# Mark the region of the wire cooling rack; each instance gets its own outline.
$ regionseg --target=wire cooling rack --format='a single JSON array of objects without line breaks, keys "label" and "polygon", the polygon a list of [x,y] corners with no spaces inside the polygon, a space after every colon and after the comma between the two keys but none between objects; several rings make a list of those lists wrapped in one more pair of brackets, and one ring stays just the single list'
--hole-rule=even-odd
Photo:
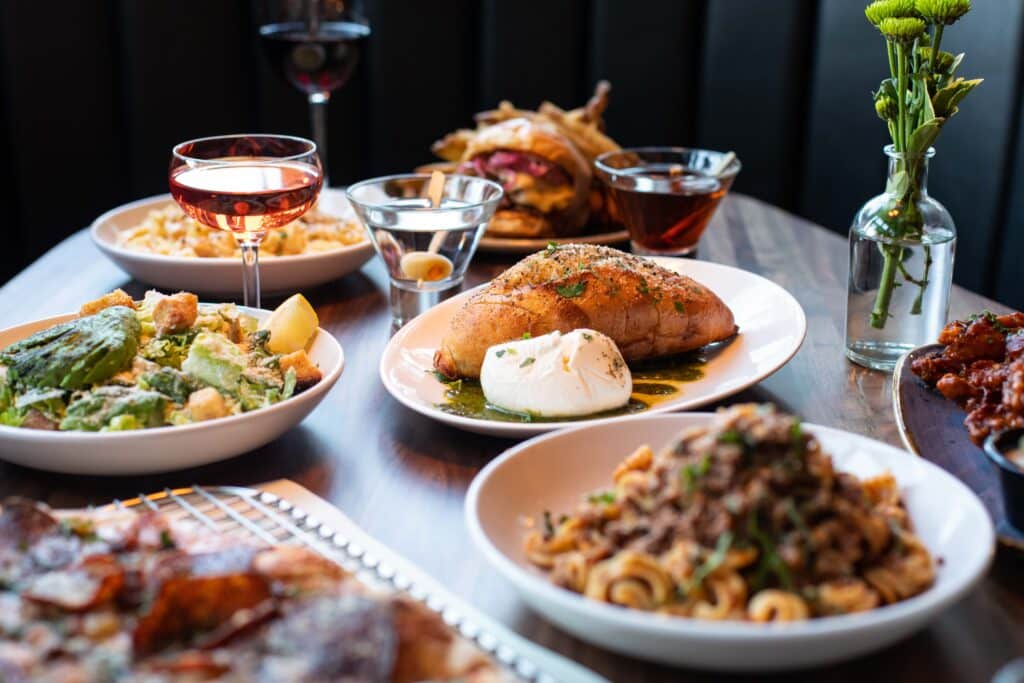
[{"label": "wire cooling rack", "polygon": [[[402,592],[439,614],[445,622],[521,679],[530,683],[598,683],[603,680],[591,672],[526,640],[468,606],[413,566],[376,542],[350,522],[343,528],[333,528],[287,499],[269,491],[240,487],[194,487],[171,489],[112,503],[117,507],[143,507],[160,512],[171,519],[189,518],[215,532],[272,544],[298,544],[306,546],[336,562],[370,586]],[[287,483],[306,494],[303,488]],[[339,520],[348,521],[338,513]]]}]

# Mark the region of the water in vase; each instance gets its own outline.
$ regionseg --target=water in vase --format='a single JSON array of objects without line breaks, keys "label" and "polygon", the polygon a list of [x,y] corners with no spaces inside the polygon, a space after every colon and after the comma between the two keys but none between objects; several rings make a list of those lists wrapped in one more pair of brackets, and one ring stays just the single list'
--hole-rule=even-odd
[{"label": "water in vase", "polygon": [[[950,284],[952,277],[956,237],[954,231],[943,227],[926,227],[921,241],[895,241],[867,227],[851,230],[849,286],[846,328],[846,352],[848,357],[861,365],[882,370],[891,370],[901,355],[916,346],[935,342],[947,319]],[[879,305],[880,286],[885,276],[887,250],[896,257],[888,259],[894,272],[887,307]]]}]

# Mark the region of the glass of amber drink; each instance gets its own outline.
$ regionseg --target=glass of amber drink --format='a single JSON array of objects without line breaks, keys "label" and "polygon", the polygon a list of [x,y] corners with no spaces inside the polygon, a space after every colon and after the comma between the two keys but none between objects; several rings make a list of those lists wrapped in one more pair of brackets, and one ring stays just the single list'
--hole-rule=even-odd
[{"label": "glass of amber drink", "polygon": [[628,228],[634,253],[652,255],[695,256],[699,240],[722,199],[726,195],[741,167],[734,154],[706,150],[674,147],[640,147],[605,153],[596,159],[595,164],[596,173],[607,185],[614,213]]}]

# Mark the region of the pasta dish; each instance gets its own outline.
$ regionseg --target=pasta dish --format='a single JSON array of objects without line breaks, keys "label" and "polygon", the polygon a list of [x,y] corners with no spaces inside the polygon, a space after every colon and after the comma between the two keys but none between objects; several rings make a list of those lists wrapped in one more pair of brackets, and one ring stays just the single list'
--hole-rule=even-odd
[{"label": "pasta dish", "polygon": [[643,445],[616,468],[611,489],[590,493],[573,514],[554,518],[546,511],[524,540],[528,560],[546,572],[555,584],[598,601],[671,615],[713,620],[790,621],[863,611],[904,600],[924,591],[934,582],[934,564],[929,552],[914,534],[894,478],[887,474],[863,481],[833,469],[832,459],[796,417],[777,412],[773,407],[749,404],[720,411],[710,425],[687,430],[659,455]]},{"label": "pasta dish", "polygon": [[[228,231],[212,229],[186,216],[175,203],[164,208],[151,211],[142,223],[121,233],[117,245],[131,250],[169,256],[209,258],[220,257],[240,257],[240,251],[234,236]],[[336,218],[313,208],[296,221],[277,229],[269,231],[261,244],[260,257],[268,257],[323,253],[359,243],[367,239],[362,226],[352,218]]]}]

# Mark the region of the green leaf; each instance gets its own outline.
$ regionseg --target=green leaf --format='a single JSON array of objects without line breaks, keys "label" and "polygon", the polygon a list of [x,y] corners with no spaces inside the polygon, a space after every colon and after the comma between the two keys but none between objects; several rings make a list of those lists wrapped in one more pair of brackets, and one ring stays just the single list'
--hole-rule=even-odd
[{"label": "green leaf", "polygon": [[679,301],[675,301],[673,302],[675,310],[679,313],[685,313],[685,307],[683,303]]},{"label": "green leaf", "polygon": [[926,122],[936,118],[931,98],[929,95],[927,85],[923,77],[915,79],[920,88],[921,121]]},{"label": "green leaf", "polygon": [[948,118],[952,116],[957,112],[958,104],[966,97],[969,92],[982,83],[984,79],[976,79],[966,80],[962,78],[957,78],[936,92],[933,101],[934,110],[937,116]]},{"label": "green leaf", "polygon": [[887,182],[886,192],[900,197],[904,196],[909,188],[909,177],[907,173],[901,170],[892,176],[888,183]]},{"label": "green leaf", "polygon": [[531,357],[526,357],[522,362],[519,367],[521,368],[526,367],[533,364],[535,362],[535,358]]},{"label": "green leaf", "polygon": [[560,286],[556,286],[556,292],[560,295],[566,298],[575,298],[580,296],[585,291],[586,285],[586,281],[581,281]]},{"label": "green leaf", "polygon": [[933,118],[926,121],[913,131],[907,143],[907,154],[912,157],[925,154],[937,137],[945,120],[941,118]]},{"label": "green leaf", "polygon": [[946,72],[948,76],[952,77],[962,62],[965,56],[964,52],[959,53],[953,58],[951,63]]}]

